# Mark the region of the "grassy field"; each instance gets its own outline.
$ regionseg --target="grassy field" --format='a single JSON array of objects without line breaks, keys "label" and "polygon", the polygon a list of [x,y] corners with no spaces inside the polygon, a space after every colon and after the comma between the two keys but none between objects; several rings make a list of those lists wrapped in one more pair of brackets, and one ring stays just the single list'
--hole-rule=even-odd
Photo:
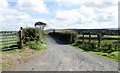
[{"label": "grassy field", "polygon": [[[97,43],[98,45],[98,40],[91,40],[91,42],[90,44],[88,39],[84,39],[84,43],[87,43],[85,44],[82,43],[83,40],[81,39],[77,39],[77,42],[73,43],[73,45],[86,51],[89,51],[95,53],[95,54],[103,56],[114,59],[115,61],[119,61],[120,59],[118,56],[119,54],[120,56],[120,51],[119,53],[120,49],[120,44],[119,46],[120,42],[119,40],[101,40],[101,42],[100,47],[96,47],[98,46]],[[116,38],[120,37],[120,36],[116,36],[118,35],[114,36],[106,35],[103,37],[107,37]],[[97,35],[91,35],[91,37],[97,37]],[[77,37],[82,37],[82,35],[77,35]],[[85,37],[89,37],[89,35],[85,35]]]}]

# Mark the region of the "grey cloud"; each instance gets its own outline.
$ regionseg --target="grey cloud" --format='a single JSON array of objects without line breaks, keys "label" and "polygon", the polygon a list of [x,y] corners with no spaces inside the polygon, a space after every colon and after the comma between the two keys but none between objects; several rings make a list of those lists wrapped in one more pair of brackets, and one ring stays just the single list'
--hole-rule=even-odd
[{"label": "grey cloud", "polygon": [[114,6],[117,5],[115,3],[111,2],[103,2],[100,4],[96,4],[93,2],[87,2],[86,1],[85,6],[90,7],[103,8]]},{"label": "grey cloud", "polygon": [[108,15],[105,19],[105,17],[101,15],[101,16],[95,18],[95,21],[100,22],[110,22],[114,21],[114,16],[112,16]]}]

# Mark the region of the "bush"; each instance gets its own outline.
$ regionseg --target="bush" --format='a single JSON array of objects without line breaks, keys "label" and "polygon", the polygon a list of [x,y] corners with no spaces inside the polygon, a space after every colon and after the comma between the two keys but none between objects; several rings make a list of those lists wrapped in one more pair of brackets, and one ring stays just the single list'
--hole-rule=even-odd
[{"label": "bush", "polygon": [[29,41],[40,41],[44,40],[44,31],[39,29],[40,28],[24,28],[23,30],[23,34],[24,38],[23,39],[24,43],[28,42]]},{"label": "bush", "polygon": [[93,51],[97,52],[100,52],[101,50],[102,49],[98,48]]},{"label": "bush", "polygon": [[92,50],[96,49],[96,47],[94,43],[86,43],[88,44],[83,44],[81,48],[82,48],[86,51],[94,51]]},{"label": "bush", "polygon": [[40,50],[45,49],[46,45],[45,44],[44,35],[44,31],[38,28],[24,28],[23,31],[23,37],[24,35],[23,40],[24,44],[28,46],[32,49],[36,50]]},{"label": "bush", "polygon": [[[57,32],[49,33],[49,35],[51,35],[57,38],[62,40],[63,41],[67,43],[74,43],[77,39],[77,33],[76,32],[68,31],[70,32],[66,31],[60,31],[62,32]],[[71,35],[72,37],[72,42],[71,42],[70,38],[71,40]]]},{"label": "bush", "polygon": [[79,41],[78,41],[72,45],[80,48],[86,51],[95,51],[96,47],[97,48],[95,43],[83,43]]}]

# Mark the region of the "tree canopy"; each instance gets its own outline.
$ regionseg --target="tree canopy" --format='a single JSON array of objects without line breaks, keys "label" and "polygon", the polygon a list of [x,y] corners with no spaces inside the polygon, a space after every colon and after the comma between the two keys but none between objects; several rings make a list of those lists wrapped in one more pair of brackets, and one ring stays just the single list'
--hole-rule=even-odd
[{"label": "tree canopy", "polygon": [[37,26],[41,27],[40,28],[40,29],[44,29],[44,28],[47,24],[43,22],[36,22],[34,26],[36,27]]}]

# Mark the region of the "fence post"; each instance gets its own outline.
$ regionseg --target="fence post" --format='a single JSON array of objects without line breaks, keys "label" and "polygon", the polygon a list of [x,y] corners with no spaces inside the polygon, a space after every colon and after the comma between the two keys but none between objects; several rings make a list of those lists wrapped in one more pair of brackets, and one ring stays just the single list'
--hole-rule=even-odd
[{"label": "fence post", "polygon": [[83,39],[82,37],[83,40],[83,44],[84,42],[84,31],[83,34]]},{"label": "fence post", "polygon": [[20,48],[24,47],[23,46],[23,38],[22,40],[23,36],[23,30],[22,32],[23,28],[21,26],[19,31],[20,43]]},{"label": "fence post", "polygon": [[91,33],[89,33],[89,44],[91,41]]},{"label": "fence post", "polygon": [[53,29],[53,33],[55,33],[55,29]]},{"label": "fence post", "polygon": [[98,47],[100,47],[101,41],[101,36],[98,32],[97,37],[98,35]]},{"label": "fence post", "polygon": [[73,42],[72,37],[72,31],[70,34],[70,43],[72,43]]}]

